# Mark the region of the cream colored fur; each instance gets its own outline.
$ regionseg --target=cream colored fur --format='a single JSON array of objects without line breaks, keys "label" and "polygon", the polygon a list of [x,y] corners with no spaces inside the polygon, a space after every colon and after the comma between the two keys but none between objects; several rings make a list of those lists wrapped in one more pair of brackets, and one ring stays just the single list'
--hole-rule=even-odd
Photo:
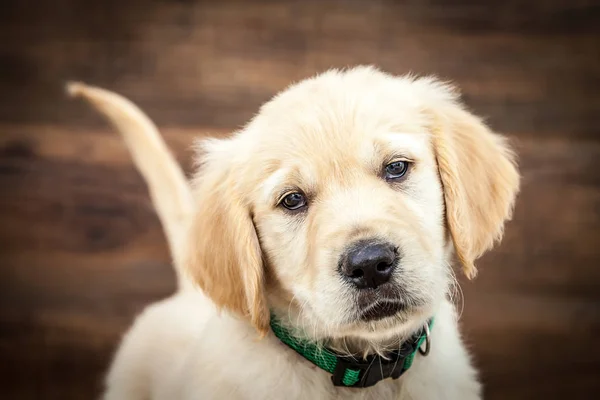
[{"label": "cream colored fur", "polygon": [[[199,148],[200,166],[190,189],[150,120],[130,102],[113,93],[79,84],[70,86],[71,93],[85,97],[106,115],[123,135],[147,183],[170,244],[181,287],[172,297],[148,307],[136,320],[118,350],[106,382],[105,399],[445,399],[468,400],[481,398],[481,388],[460,336],[455,308],[450,301],[455,280],[450,266],[454,252],[468,277],[475,275],[475,260],[501,238],[503,225],[510,215],[520,179],[507,143],[461,106],[454,89],[431,78],[394,77],[367,66],[343,71],[330,71],[292,86],[263,106],[257,116],[229,139],[204,141]],[[298,336],[352,355],[383,353],[396,347],[434,315],[431,354],[416,357],[413,367],[397,380],[387,379],[368,389],[335,388],[329,376],[277,340],[268,328],[271,311]],[[375,236],[397,245],[402,256],[391,282],[407,308],[396,315],[373,321],[361,321],[356,290],[339,278],[338,261],[350,243]],[[299,214],[285,211],[279,203],[283,194],[300,190],[308,197],[308,208]],[[410,163],[410,169],[402,181],[387,182],[381,174],[385,164],[399,159]]]}]

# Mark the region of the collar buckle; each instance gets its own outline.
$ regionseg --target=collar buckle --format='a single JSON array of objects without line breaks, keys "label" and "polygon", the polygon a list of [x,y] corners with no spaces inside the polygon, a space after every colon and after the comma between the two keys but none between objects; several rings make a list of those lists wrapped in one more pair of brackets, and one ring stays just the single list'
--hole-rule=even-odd
[{"label": "collar buckle", "polygon": [[[359,361],[346,357],[338,356],[336,366],[331,379],[335,386],[363,388],[374,386],[378,382],[387,378],[398,379],[405,371],[404,367],[406,356],[402,355],[395,351],[390,359],[386,359],[378,355],[372,355],[363,361]],[[344,383],[344,379],[348,370],[352,371],[356,373],[358,370],[358,379],[354,384],[350,385]]]}]

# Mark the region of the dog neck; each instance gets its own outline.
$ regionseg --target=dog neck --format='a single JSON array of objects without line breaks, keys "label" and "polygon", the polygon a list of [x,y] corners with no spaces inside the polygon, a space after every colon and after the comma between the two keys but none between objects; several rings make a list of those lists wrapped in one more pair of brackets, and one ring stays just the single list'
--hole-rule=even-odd
[{"label": "dog neck", "polygon": [[[397,379],[410,368],[417,353],[427,356],[430,346],[430,329],[433,323],[433,319],[431,319],[417,331],[404,341],[399,341],[383,353],[383,347],[377,345],[372,347],[374,351],[369,354],[370,343],[359,343],[358,346],[362,346],[363,354],[352,354],[346,341],[338,342],[344,345],[343,348],[332,349],[333,340],[326,346],[298,337],[281,323],[277,316],[272,313],[271,320],[271,327],[274,334],[281,342],[297,352],[301,356],[323,370],[332,374],[331,378],[334,386],[353,387],[363,388],[372,386],[385,379],[390,378]],[[373,365],[379,365],[379,368],[372,368]]]},{"label": "dog neck", "polygon": [[408,320],[399,321],[395,320],[380,321],[371,323],[365,323],[360,329],[346,330],[341,329],[333,331],[329,330],[323,331],[292,305],[272,308],[272,317],[276,319],[278,324],[292,336],[299,340],[312,343],[319,347],[327,349],[344,356],[359,358],[365,358],[376,354],[384,357],[390,352],[400,349],[403,343],[410,339],[424,327],[433,316],[428,314],[412,317]]}]

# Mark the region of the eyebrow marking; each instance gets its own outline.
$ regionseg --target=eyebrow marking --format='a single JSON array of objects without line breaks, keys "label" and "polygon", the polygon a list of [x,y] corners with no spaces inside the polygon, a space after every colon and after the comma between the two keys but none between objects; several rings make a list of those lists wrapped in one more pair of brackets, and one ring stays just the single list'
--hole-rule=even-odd
[{"label": "eyebrow marking", "polygon": [[375,145],[380,149],[384,149],[391,156],[397,159],[406,159],[413,162],[418,156],[423,147],[424,134],[391,133],[383,136],[383,140],[378,140]]},{"label": "eyebrow marking", "polygon": [[268,177],[262,184],[262,194],[265,200],[266,201],[270,201],[273,195],[276,190],[285,180],[287,176],[290,172],[289,168],[282,168],[277,170]]}]

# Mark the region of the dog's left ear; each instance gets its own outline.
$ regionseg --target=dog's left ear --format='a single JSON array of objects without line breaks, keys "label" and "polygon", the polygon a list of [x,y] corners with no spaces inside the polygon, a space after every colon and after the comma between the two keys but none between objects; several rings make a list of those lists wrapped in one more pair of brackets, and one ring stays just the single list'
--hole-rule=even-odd
[{"label": "dog's left ear", "polygon": [[464,109],[453,92],[446,92],[450,95],[446,99],[437,102],[431,110],[434,148],[444,193],[446,210],[446,220],[454,245],[457,257],[462,264],[465,275],[471,279],[476,273],[474,261],[501,239],[505,221],[510,219],[516,195],[519,190],[520,179],[516,166],[514,154],[504,138],[492,132],[480,119]]}]

